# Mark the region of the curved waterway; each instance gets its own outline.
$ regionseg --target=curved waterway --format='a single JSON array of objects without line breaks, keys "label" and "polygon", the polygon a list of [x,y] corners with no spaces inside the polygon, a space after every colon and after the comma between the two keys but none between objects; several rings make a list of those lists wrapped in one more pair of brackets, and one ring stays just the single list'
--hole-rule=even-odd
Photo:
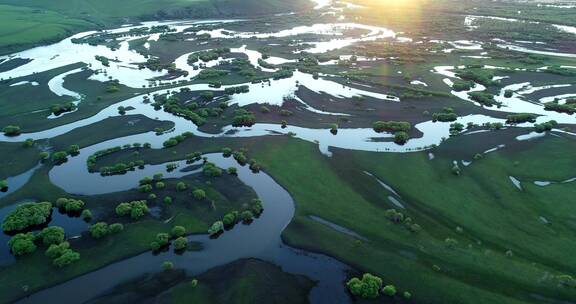
[{"label": "curved waterway", "polygon": [[[183,268],[191,275],[199,274],[211,268],[244,258],[257,258],[277,264],[286,272],[305,275],[319,283],[311,290],[310,299],[312,303],[345,303],[349,302],[344,283],[348,267],[339,261],[324,255],[311,253],[286,246],[281,239],[281,234],[294,215],[294,203],[289,193],[264,172],[253,174],[248,167],[239,166],[233,158],[225,158],[220,154],[207,154],[207,159],[222,168],[237,167],[239,179],[254,190],[263,201],[264,213],[250,225],[237,224],[232,230],[224,232],[218,239],[211,239],[206,235],[193,235],[188,237],[189,241],[200,242],[204,248],[200,251],[176,254],[171,251],[156,255],[148,252],[117,262],[50,288],[38,292],[20,301],[20,303],[39,303],[47,299],[61,303],[81,303],[103,294],[119,284],[144,274],[159,271],[162,261],[171,260],[177,268]],[[143,173],[165,172],[165,164],[149,165],[143,170],[138,170],[116,177],[113,183],[109,177],[102,177],[98,174],[91,174],[84,168],[75,163],[69,163],[53,169],[50,175],[53,183],[71,193],[93,193],[93,188],[100,188],[89,182],[76,183],[77,179],[87,178],[94,180],[93,175],[108,185],[108,192],[126,190],[136,186]],[[164,174],[166,178],[181,177],[195,172],[174,171]]]}]

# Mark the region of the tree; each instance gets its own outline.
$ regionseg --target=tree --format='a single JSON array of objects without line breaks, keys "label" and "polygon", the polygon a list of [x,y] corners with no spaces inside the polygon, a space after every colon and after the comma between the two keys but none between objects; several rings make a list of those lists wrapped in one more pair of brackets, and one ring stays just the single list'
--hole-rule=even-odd
[{"label": "tree", "polygon": [[18,126],[12,125],[8,125],[3,128],[2,131],[6,136],[16,136],[20,134],[21,132],[21,128]]},{"label": "tree", "polygon": [[68,156],[67,152],[63,151],[59,151],[52,154],[52,161],[57,164],[59,164],[63,163],[67,161],[67,156]]},{"label": "tree", "polygon": [[136,201],[120,203],[116,208],[117,215],[122,216],[130,215],[131,219],[138,219],[145,215],[149,213],[149,209],[145,200],[139,200],[141,201]]},{"label": "tree", "polygon": [[91,220],[93,216],[91,211],[88,209],[84,209],[81,214],[81,216],[85,221],[89,221]]},{"label": "tree", "polygon": [[173,200],[172,197],[168,196],[166,196],[163,201],[164,201],[165,204],[172,204]]},{"label": "tree", "polygon": [[109,226],[109,233],[111,234],[115,234],[120,232],[124,230],[124,228],[123,224],[119,223],[114,223],[110,225]]},{"label": "tree", "polygon": [[401,131],[394,133],[394,142],[401,145],[407,142],[409,138],[409,136],[406,132],[402,131]]},{"label": "tree", "polygon": [[117,215],[120,216],[124,216],[130,214],[131,208],[131,207],[130,203],[124,202],[125,203],[120,203],[116,208],[115,210]]},{"label": "tree", "polygon": [[197,279],[193,279],[190,283],[191,287],[194,288],[198,285],[198,281]]},{"label": "tree", "polygon": [[61,256],[53,260],[53,264],[56,266],[61,268],[71,264],[79,260],[80,260],[80,254],[70,249],[65,249]]},{"label": "tree", "polygon": [[393,296],[396,295],[397,291],[394,285],[387,285],[382,289],[382,293],[389,296]]},{"label": "tree", "polygon": [[411,124],[407,122],[401,121],[377,121],[373,123],[373,128],[375,132],[380,133],[385,132],[383,131],[393,132],[397,132],[401,131],[406,132],[410,130],[411,128]]},{"label": "tree", "polygon": [[242,222],[243,221],[244,223],[248,223],[252,221],[254,217],[254,215],[250,210],[246,210],[241,213]]},{"label": "tree", "polygon": [[65,233],[63,228],[56,226],[51,226],[53,227],[48,227],[43,229],[40,234],[42,241],[45,245],[59,244],[63,242],[65,238]]},{"label": "tree", "polygon": [[330,132],[334,135],[336,135],[338,132],[338,124],[337,124],[334,123],[330,125]]},{"label": "tree", "polygon": [[211,235],[215,235],[219,233],[224,231],[224,225],[222,221],[217,221],[212,224],[213,225],[209,228],[208,233]]},{"label": "tree", "polygon": [[257,198],[252,200],[252,205],[251,209],[253,213],[257,216],[261,214],[262,213],[264,208],[263,209],[262,201],[259,199]]},{"label": "tree", "polygon": [[193,197],[197,200],[204,200],[206,198],[206,194],[204,190],[201,189],[197,189],[193,191]]},{"label": "tree", "polygon": [[187,185],[183,182],[178,182],[176,186],[177,191],[183,191],[187,189]]},{"label": "tree", "polygon": [[30,138],[26,139],[23,145],[26,148],[32,147],[34,144],[34,140]]},{"label": "tree", "polygon": [[188,242],[186,238],[184,237],[177,237],[179,238],[175,239],[173,243],[175,251],[176,250],[182,250],[187,248],[188,244]]},{"label": "tree", "polygon": [[166,233],[158,233],[155,238],[155,239],[150,245],[153,250],[159,250],[159,249],[168,245],[170,241],[170,236]]},{"label": "tree", "polygon": [[347,286],[352,294],[358,296],[362,298],[371,299],[378,297],[379,291],[382,287],[383,284],[382,279],[369,273],[364,273],[361,279],[353,278],[347,282]]},{"label": "tree", "polygon": [[227,147],[226,147],[222,149],[223,156],[226,157],[230,157],[232,154],[232,149],[231,149]]},{"label": "tree", "polygon": [[215,164],[208,162],[204,164],[202,170],[203,170],[203,174],[209,177],[217,177],[222,175],[222,169],[218,168]]},{"label": "tree", "polygon": [[144,184],[146,185],[142,185],[139,187],[139,191],[143,193],[147,193],[152,191],[153,188],[152,187],[150,184]]},{"label": "tree", "polygon": [[66,212],[67,213],[79,213],[83,208],[85,204],[82,200],[78,200],[70,198],[58,198],[56,201],[56,207]]},{"label": "tree", "polygon": [[48,202],[43,202],[39,203],[25,203],[18,206],[3,219],[2,228],[4,232],[20,231],[33,226],[37,226],[46,223],[52,212],[52,204]]},{"label": "tree", "polygon": [[8,184],[7,180],[0,180],[0,191],[4,191],[4,192],[8,190]]},{"label": "tree", "polygon": [[236,215],[233,213],[227,213],[223,218],[223,222],[224,226],[229,227],[235,224],[236,222]]},{"label": "tree", "polygon": [[42,161],[47,160],[50,156],[49,152],[46,152],[44,151],[40,153],[39,152],[39,156]]},{"label": "tree", "polygon": [[49,246],[45,253],[46,256],[52,259],[54,259],[61,256],[65,251],[65,250],[69,249],[70,245],[68,242],[64,242],[57,244],[53,244]]},{"label": "tree", "polygon": [[163,182],[158,182],[155,184],[155,188],[158,189],[164,189],[165,187],[165,183]]},{"label": "tree", "polygon": [[27,233],[20,233],[15,235],[9,240],[8,245],[12,253],[16,256],[20,256],[24,255],[29,254],[35,251],[37,247],[34,243],[35,237],[31,231]]},{"label": "tree", "polygon": [[403,293],[403,297],[406,299],[411,299],[412,295],[410,292],[406,291],[404,292]]},{"label": "tree", "polygon": [[169,270],[173,269],[174,267],[173,263],[169,261],[164,261],[162,265],[162,269],[166,271]]},{"label": "tree", "polygon": [[80,151],[80,147],[77,145],[70,145],[68,149],[68,153],[71,155],[77,155]]},{"label": "tree", "polygon": [[108,224],[104,222],[99,222],[95,224],[90,226],[88,230],[91,236],[96,239],[99,239],[109,234]]},{"label": "tree", "polygon": [[181,226],[174,226],[172,229],[171,233],[173,237],[181,237],[185,235],[186,234],[186,230],[185,227]]}]

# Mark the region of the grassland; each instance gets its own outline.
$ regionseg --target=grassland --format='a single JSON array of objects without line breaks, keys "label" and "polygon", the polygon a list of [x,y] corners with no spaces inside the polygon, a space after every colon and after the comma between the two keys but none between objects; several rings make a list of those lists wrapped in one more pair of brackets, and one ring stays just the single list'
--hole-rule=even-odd
[{"label": "grassland", "polygon": [[[452,159],[439,155],[431,162],[425,154],[383,154],[346,151],[336,151],[332,159],[326,159],[318,154],[314,145],[299,142],[270,145],[251,154],[284,186],[291,192],[297,203],[297,215],[284,234],[285,240],[292,245],[330,254],[364,271],[379,273],[384,280],[412,293],[417,301],[436,303],[477,301],[482,302],[513,303],[540,302],[533,294],[552,299],[569,299],[574,296],[575,290],[559,287],[553,276],[562,273],[574,273],[576,260],[568,253],[574,229],[573,218],[553,210],[557,205],[567,207],[555,197],[566,197],[572,193],[569,185],[558,185],[553,189],[563,194],[547,196],[552,190],[537,194],[541,189],[527,182],[524,191],[518,191],[507,177],[512,174],[522,180],[537,176],[541,179],[556,179],[570,176],[570,170],[555,170],[572,161],[566,152],[573,148],[573,143],[565,139],[547,137],[535,147],[519,154],[496,152],[465,168],[462,176],[454,176],[449,170]],[[385,198],[390,194],[362,171],[366,170],[374,174],[391,186],[399,193],[408,208],[403,212],[423,227],[423,231],[414,235],[402,226],[387,220],[383,210],[395,207]],[[353,238],[335,231],[309,219],[308,215],[316,215],[353,230],[369,240],[360,245]],[[451,250],[445,244],[445,238],[455,238],[460,244]],[[561,157],[550,150],[551,145],[558,151],[564,151]],[[545,217],[552,225],[544,224],[539,216]],[[505,255],[508,250],[514,252],[513,256]],[[561,248],[551,253],[549,248]]]},{"label": "grassland", "polygon": [[37,45],[56,41],[64,38],[75,32],[86,30],[94,26],[94,24],[84,20],[67,16],[52,10],[48,10],[29,7],[24,7],[13,5],[2,5],[0,7],[0,54],[5,54],[10,53]]},{"label": "grassland", "polygon": [[17,175],[30,169],[36,165],[40,159],[39,155],[40,151],[33,147],[24,147],[22,143],[0,143],[0,152],[2,156],[0,160],[0,180],[8,177]]}]

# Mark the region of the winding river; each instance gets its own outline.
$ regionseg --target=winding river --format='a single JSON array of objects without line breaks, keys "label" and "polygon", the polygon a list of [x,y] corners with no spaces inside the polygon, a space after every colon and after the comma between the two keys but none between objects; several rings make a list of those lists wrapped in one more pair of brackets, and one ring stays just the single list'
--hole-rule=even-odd
[{"label": "winding river", "polygon": [[[192,275],[201,273],[213,267],[221,265],[243,258],[253,257],[277,264],[286,272],[305,275],[318,282],[310,294],[311,303],[348,303],[349,299],[343,284],[346,277],[347,266],[336,260],[324,255],[311,253],[284,245],[280,237],[281,233],[291,220],[294,214],[294,203],[289,193],[264,172],[254,173],[246,166],[239,166],[233,158],[226,158],[219,154],[206,154],[207,159],[222,168],[237,167],[239,179],[247,185],[253,188],[259,198],[263,200],[264,213],[250,225],[239,224],[233,229],[224,233],[216,239],[211,239],[206,235],[193,235],[188,237],[189,241],[202,242],[203,250],[195,252],[187,252],[182,255],[176,254],[171,251],[157,255],[147,252],[112,264],[53,287],[38,292],[27,298],[21,300],[20,303],[38,303],[46,299],[63,303],[80,303],[91,299],[104,293],[119,284],[140,275],[151,272],[157,272],[163,261],[170,260],[179,268],[185,269]],[[165,172],[165,164],[149,165],[143,170],[138,170],[119,176],[115,176],[112,183],[108,177],[88,173],[82,164],[73,163],[53,168],[50,174],[52,182],[70,193],[85,194],[95,194],[98,187],[86,181],[79,183],[75,182],[80,178],[88,178],[92,181],[99,180],[108,185],[106,192],[120,191],[129,189],[136,185],[143,175],[159,172]],[[194,171],[184,172],[176,170],[165,174],[165,178],[174,178],[196,173]],[[181,167],[185,167],[185,162],[180,162]]]},{"label": "winding river", "polygon": [[[311,303],[346,303],[350,301],[344,283],[348,266],[330,257],[293,248],[281,242],[281,234],[294,216],[294,202],[289,193],[264,172],[253,174],[249,168],[240,166],[231,158],[225,158],[219,154],[207,154],[208,160],[223,168],[237,167],[240,180],[252,188],[263,201],[265,212],[250,225],[239,225],[214,240],[205,235],[191,235],[188,240],[203,243],[203,250],[179,255],[170,251],[158,255],[148,252],[117,262],[29,296],[19,303],[39,303],[49,299],[54,302],[67,303],[78,303],[87,301],[105,293],[119,284],[143,274],[158,271],[163,260],[171,260],[177,268],[186,269],[190,275],[196,275],[214,267],[243,258],[257,258],[277,264],[286,272],[305,275],[318,282],[310,294]],[[131,171],[124,175],[103,176],[87,172],[86,159],[96,151],[126,144],[149,142],[155,150],[162,148],[162,143],[170,137],[188,131],[199,137],[233,137],[278,136],[287,135],[318,144],[321,152],[330,156],[330,147],[368,151],[409,152],[423,150],[439,144],[450,135],[450,122],[423,121],[415,126],[423,135],[419,138],[412,138],[404,146],[393,143],[393,134],[374,132],[371,128],[339,129],[337,135],[330,134],[329,130],[259,123],[249,128],[235,128],[227,125],[218,133],[212,134],[201,131],[188,120],[163,111],[155,111],[151,105],[145,103],[145,95],[138,95],[101,110],[94,116],[39,132],[22,134],[16,137],[0,136],[0,142],[20,142],[28,138],[36,140],[49,139],[98,122],[110,117],[120,116],[117,107],[133,108],[128,114],[140,114],[152,119],[172,121],[175,125],[173,132],[157,136],[150,132],[111,139],[82,149],[79,155],[71,158],[63,165],[54,167],[49,173],[50,181],[70,194],[92,195],[117,192],[133,188],[141,178],[163,171],[166,178],[176,178],[197,173],[178,170],[166,173],[165,164],[147,165],[141,170]],[[85,62],[91,69],[102,71],[89,77],[93,80],[107,81],[109,76],[130,87],[139,88],[150,84],[152,78],[166,75],[165,71],[138,70],[128,65],[145,61],[142,55],[129,49],[129,40],[142,37],[123,38],[117,51],[106,47],[72,43],[72,39],[94,35],[95,31],[78,34],[50,46],[36,48],[16,54],[11,57],[32,58],[30,62],[14,69],[0,73],[0,78],[17,78],[79,62]],[[400,102],[399,98],[385,94],[346,86],[329,80],[326,74],[318,77],[296,71],[291,78],[274,80],[269,83],[248,84],[250,93],[233,95],[231,103],[243,106],[253,103],[281,105],[287,97],[293,97],[301,85],[317,93],[325,93],[337,98],[351,98],[359,95],[376,99],[380,102]],[[384,28],[353,23],[329,23],[295,27],[274,33],[250,33],[226,31],[222,27],[205,32],[215,38],[265,39],[309,34],[328,35],[330,39],[310,43],[309,53],[322,53],[351,45],[358,42],[385,39],[400,39],[395,32]],[[516,113],[527,112],[539,114],[538,122],[555,119],[561,123],[576,123],[573,116],[545,111],[542,105],[530,102],[524,98],[530,83],[508,85],[496,97],[504,106],[496,111]],[[77,69],[68,71],[53,78],[48,85],[56,95],[73,97],[75,103],[82,103],[82,95],[65,88],[65,76],[83,71]],[[195,22],[153,22],[144,25],[169,25],[178,33],[191,26],[211,23],[220,26],[236,20],[219,20]],[[470,115],[457,118],[461,124],[505,123],[505,120],[483,115]],[[231,52],[244,53],[256,68],[262,54],[241,44]],[[159,88],[155,93],[168,94],[183,87],[193,91],[224,90],[227,86],[215,90],[206,84],[193,84],[168,90]],[[11,193],[26,183],[37,167],[21,175],[9,179]],[[175,65],[193,76],[201,71],[187,64],[187,53],[176,58]],[[447,77],[444,81],[446,85],[453,86],[454,68],[438,66],[433,72]],[[483,47],[464,41],[455,41],[453,47],[481,51]],[[348,115],[321,111],[296,98],[309,111],[329,115]],[[281,64],[294,60],[275,57],[264,60],[271,64]],[[95,55],[102,55],[112,59],[108,68],[95,59]],[[458,98],[470,103],[466,92],[451,92]],[[316,9],[321,9],[330,5],[332,1],[318,0]],[[110,33],[126,32],[138,25],[106,31]],[[343,33],[352,30],[362,32],[355,37],[342,37]],[[506,89],[514,91],[513,97],[507,99],[503,96]],[[220,58],[215,61],[207,63],[207,67],[215,66],[224,59]],[[148,41],[158,40],[157,33],[148,36]],[[470,90],[482,91],[487,88],[477,85]],[[333,228],[337,226],[323,220],[316,220]],[[403,206],[394,196],[390,198],[393,203]],[[472,26],[474,19],[467,18],[467,25]],[[180,168],[186,167],[185,161],[179,161]],[[532,124],[522,124],[518,127],[532,127]],[[272,72],[276,69],[261,69],[266,72]]]}]

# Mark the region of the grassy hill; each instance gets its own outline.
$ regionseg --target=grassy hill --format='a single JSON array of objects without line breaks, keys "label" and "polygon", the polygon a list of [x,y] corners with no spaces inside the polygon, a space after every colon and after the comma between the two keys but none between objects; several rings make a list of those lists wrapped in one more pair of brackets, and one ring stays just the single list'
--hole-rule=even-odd
[{"label": "grassy hill", "polygon": [[121,1],[103,0],[59,0],[51,1],[29,0],[0,0],[0,54],[7,54],[35,46],[55,42],[73,33],[93,29],[146,20],[197,18],[204,18],[259,15],[297,10],[309,7],[311,2],[307,0],[284,1],[278,0],[128,0]]}]

